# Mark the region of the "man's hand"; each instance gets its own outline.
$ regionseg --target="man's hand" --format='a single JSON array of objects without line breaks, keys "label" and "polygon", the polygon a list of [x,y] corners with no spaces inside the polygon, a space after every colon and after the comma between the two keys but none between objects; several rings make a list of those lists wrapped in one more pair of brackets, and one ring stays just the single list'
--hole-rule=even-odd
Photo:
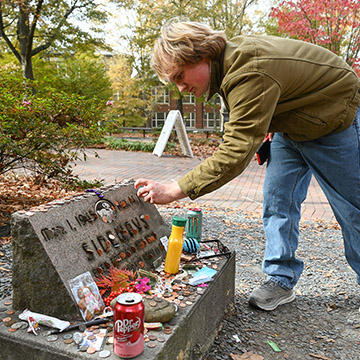
[{"label": "man's hand", "polygon": [[135,188],[138,189],[137,194],[139,197],[143,197],[145,202],[149,202],[152,204],[166,204],[179,199],[183,198],[187,196],[180,188],[177,182],[167,184],[163,184],[153,180],[145,179],[138,179],[135,183]]}]

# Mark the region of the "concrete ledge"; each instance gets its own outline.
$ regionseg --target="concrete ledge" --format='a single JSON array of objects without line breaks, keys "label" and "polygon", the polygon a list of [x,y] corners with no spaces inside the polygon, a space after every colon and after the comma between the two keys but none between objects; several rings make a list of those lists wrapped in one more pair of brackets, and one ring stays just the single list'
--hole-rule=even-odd
[{"label": "concrete ledge", "polygon": [[[223,316],[233,309],[234,301],[235,275],[235,253],[232,253],[230,259],[221,259],[218,263],[218,272],[203,295],[197,295],[196,300],[192,305],[185,308],[180,308],[175,318],[168,323],[172,330],[170,334],[154,330],[149,331],[149,335],[161,336],[166,339],[163,343],[155,341],[155,347],[149,348],[145,342],[144,352],[135,359],[142,360],[199,360],[213,343]],[[9,328],[2,319],[9,317],[18,322],[19,311],[12,315],[5,314],[12,308],[5,305],[6,301],[0,301],[0,360],[63,360],[92,359],[99,358],[98,353],[90,354],[79,352],[75,344],[66,345],[63,338],[63,334],[58,334],[58,340],[54,342],[48,342],[44,335],[49,329],[43,326],[38,337],[21,329],[14,332],[9,332]],[[112,351],[112,344],[106,344],[104,348],[111,351],[110,360],[120,359]]]}]

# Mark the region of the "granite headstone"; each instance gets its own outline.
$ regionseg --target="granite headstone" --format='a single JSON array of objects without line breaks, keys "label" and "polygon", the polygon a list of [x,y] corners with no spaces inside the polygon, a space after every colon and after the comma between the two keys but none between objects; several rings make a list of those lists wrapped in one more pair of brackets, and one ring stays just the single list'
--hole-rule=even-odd
[{"label": "granite headstone", "polygon": [[69,320],[80,319],[80,313],[69,288],[69,281],[86,272],[90,272],[94,278],[100,274],[105,273],[113,266],[135,271],[139,269],[150,270],[161,264],[165,254],[165,250],[160,240],[171,232],[154,205],[145,202],[137,196],[133,181],[128,181],[102,189],[102,198],[91,192],[51,202],[26,212],[22,211],[12,215],[13,263],[13,308],[20,310],[27,308],[32,311]]}]

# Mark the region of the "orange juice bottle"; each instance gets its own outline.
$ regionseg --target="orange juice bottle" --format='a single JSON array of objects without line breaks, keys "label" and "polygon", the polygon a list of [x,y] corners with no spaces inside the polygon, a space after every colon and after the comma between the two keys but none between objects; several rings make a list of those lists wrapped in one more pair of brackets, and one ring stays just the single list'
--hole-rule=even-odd
[{"label": "orange juice bottle", "polygon": [[184,230],[186,223],[187,219],[179,216],[174,216],[172,220],[172,230],[169,239],[168,249],[167,251],[164,270],[167,273],[172,274],[176,274],[179,270],[180,260],[182,252],[184,239],[183,236]]}]

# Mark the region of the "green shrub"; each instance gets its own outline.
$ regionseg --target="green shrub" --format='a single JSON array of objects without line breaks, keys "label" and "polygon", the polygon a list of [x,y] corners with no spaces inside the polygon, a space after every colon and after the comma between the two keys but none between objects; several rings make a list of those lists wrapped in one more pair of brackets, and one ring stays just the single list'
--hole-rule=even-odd
[{"label": "green shrub", "polygon": [[152,152],[154,149],[156,144],[157,143],[153,142],[130,141],[125,139],[113,137],[107,137],[105,141],[106,146],[111,149],[118,150],[135,151]]},{"label": "green shrub", "polygon": [[[104,141],[103,142],[107,148],[115,150],[136,151],[148,152],[152,152],[156,146],[156,142],[152,141],[151,142],[147,141],[130,141],[125,139],[113,137],[109,136],[111,137],[106,137]],[[168,142],[165,149],[175,148],[177,146],[173,143]]]},{"label": "green shrub", "polygon": [[22,78],[18,78],[14,75],[0,70],[0,174],[19,168],[29,169],[35,173],[54,178],[67,183],[78,180],[73,174],[71,164],[82,155],[86,159],[84,149],[101,140],[102,134],[98,126],[98,121],[101,117],[105,105],[94,99],[87,100],[77,95],[71,95],[49,92],[43,97],[33,96],[31,84],[25,83]]}]

